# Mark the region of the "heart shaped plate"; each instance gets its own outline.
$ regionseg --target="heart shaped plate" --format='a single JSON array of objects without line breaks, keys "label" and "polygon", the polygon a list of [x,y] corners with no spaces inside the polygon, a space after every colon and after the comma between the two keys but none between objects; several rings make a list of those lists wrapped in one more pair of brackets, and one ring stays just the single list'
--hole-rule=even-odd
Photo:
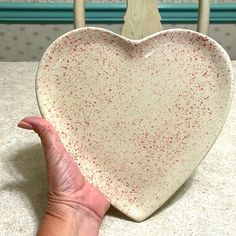
[{"label": "heart shaped plate", "polygon": [[160,32],[141,40],[130,40],[106,30],[92,27],[88,27],[70,31],[53,42],[42,57],[37,73],[36,90],[39,107],[42,115],[54,125],[67,149],[72,154],[88,181],[101,190],[107,197],[111,204],[136,221],[144,220],[160,207],[187,179],[213,145],[225,121],[230,105],[232,94],[233,73],[229,57],[223,48],[214,40],[206,36],[190,30],[175,29]]}]

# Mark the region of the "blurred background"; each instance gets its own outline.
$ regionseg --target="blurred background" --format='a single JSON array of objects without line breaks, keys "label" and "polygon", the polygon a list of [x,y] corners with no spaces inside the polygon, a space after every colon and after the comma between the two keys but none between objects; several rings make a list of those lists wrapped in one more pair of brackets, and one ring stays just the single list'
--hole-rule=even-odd
[{"label": "blurred background", "polygon": [[[17,1],[9,0],[0,0],[0,61],[39,61],[47,47],[59,36],[72,29],[73,29],[73,11],[72,0],[24,0]],[[211,3],[211,22],[209,32],[209,36],[213,38],[217,41],[226,49],[232,60],[236,58],[236,0],[213,0]],[[126,6],[124,0],[86,0],[86,26],[96,26],[108,29],[119,34],[121,33],[121,29]],[[190,1],[180,0],[159,0],[159,8],[162,19],[164,25],[164,29],[175,28],[186,28],[196,30],[197,10],[197,0]]]}]

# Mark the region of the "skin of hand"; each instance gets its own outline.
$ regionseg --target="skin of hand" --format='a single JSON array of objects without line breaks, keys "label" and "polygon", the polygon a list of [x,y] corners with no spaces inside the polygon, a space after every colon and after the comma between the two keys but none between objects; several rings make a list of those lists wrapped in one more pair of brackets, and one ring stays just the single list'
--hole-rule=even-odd
[{"label": "skin of hand", "polygon": [[25,118],[19,122],[18,127],[29,130],[33,130],[39,135],[44,151],[48,180],[48,200],[47,209],[44,218],[37,235],[40,236],[62,236],[73,236],[77,235],[84,236],[93,236],[98,234],[100,226],[105,214],[110,206],[109,202],[103,193],[86,181],[72,157],[66,150],[61,141],[55,129],[49,122],[42,118],[33,116]]}]

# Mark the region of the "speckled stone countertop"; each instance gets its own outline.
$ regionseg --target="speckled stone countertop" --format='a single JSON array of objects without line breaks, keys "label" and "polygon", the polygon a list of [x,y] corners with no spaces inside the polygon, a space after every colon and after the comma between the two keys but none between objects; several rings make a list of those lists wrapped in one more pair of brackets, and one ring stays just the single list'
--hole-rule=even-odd
[{"label": "speckled stone countertop", "polygon": [[[38,63],[14,62],[9,63],[5,62],[0,64],[0,180],[0,236],[12,236],[35,235],[38,226],[45,210],[47,189],[46,184],[46,175],[42,149],[37,135],[23,130],[16,127],[17,123],[24,117],[32,115],[39,115],[39,111],[37,106],[34,87],[34,81]],[[212,149],[191,177],[170,200],[149,219],[141,223],[133,222],[113,208],[109,210],[102,225],[99,236],[122,236],[173,236],[206,236],[210,235],[215,236],[236,235],[236,97],[234,96],[230,112],[225,125],[220,135]],[[236,74],[236,64],[234,60],[234,74]]]}]

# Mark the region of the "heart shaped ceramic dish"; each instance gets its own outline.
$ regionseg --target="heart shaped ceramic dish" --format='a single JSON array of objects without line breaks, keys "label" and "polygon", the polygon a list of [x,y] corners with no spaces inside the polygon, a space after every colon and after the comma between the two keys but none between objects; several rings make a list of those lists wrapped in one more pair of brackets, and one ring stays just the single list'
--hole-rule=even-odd
[{"label": "heart shaped ceramic dish", "polygon": [[206,36],[192,31],[179,29],[163,31],[142,40],[130,40],[108,31],[97,28],[83,28],[68,32],[56,40],[46,51],[40,63],[37,75],[36,88],[39,107],[42,115],[54,125],[66,147],[73,156],[88,180],[102,191],[113,205],[128,216],[137,221],[142,221],[155,211],[183,184],[210,149],[219,134],[227,115],[231,101],[233,77],[230,59],[225,51],[218,43]]}]

